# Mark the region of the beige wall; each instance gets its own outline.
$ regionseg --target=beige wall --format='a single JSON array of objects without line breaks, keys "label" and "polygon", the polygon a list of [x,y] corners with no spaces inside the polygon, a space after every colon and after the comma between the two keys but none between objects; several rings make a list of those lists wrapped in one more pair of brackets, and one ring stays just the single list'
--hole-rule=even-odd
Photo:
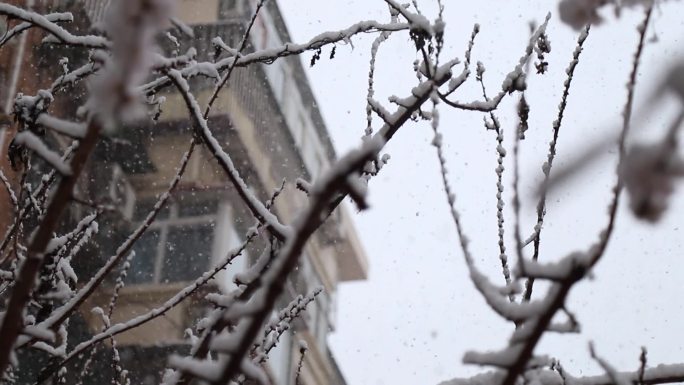
[{"label": "beige wall", "polygon": [[218,18],[219,0],[180,0],[177,4],[176,13],[177,17],[188,25],[197,24],[204,24],[216,22]]},{"label": "beige wall", "polygon": [[[197,300],[207,294],[212,287],[210,285],[199,290],[181,303],[155,319],[126,332],[120,334],[115,337],[117,344],[121,346],[130,345],[152,346],[154,345],[180,343],[185,339],[183,334],[186,327],[191,327],[201,313]],[[111,318],[111,324],[129,321],[137,316],[147,313],[152,309],[157,308],[183,288],[186,283],[175,283],[173,284],[154,284],[132,285],[124,287],[120,293],[116,308]],[[103,325],[101,317],[87,310],[97,306],[104,307],[109,303],[111,296],[111,288],[100,291],[94,295],[81,307],[82,314],[93,332],[102,330]]]}]

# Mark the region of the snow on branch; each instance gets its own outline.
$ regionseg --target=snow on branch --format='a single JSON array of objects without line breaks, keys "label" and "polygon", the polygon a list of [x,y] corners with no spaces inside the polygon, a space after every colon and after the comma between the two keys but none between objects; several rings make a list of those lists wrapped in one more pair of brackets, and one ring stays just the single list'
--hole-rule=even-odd
[{"label": "snow on branch", "polygon": [[[5,32],[3,37],[0,40],[0,48],[14,37],[29,29],[35,25],[34,23],[29,21],[24,22],[20,23]],[[60,22],[73,22],[73,15],[70,13],[52,13],[42,16],[49,22],[55,23]]]},{"label": "snow on branch", "polygon": [[[300,54],[304,52],[318,49],[326,45],[341,42],[350,42],[352,37],[360,33],[407,30],[409,26],[403,23],[395,23],[385,24],[374,21],[362,21],[342,30],[322,33],[310,39],[308,42],[300,44],[294,43],[286,43],[278,47],[259,50],[248,54],[244,54],[237,57],[233,56],[219,60],[215,63],[203,63],[212,67],[214,72],[220,72],[226,70],[232,66],[239,67],[244,67],[256,63],[261,63],[270,64],[281,58]],[[167,77],[161,77],[144,85],[141,90],[146,94],[151,94],[170,84],[171,80]],[[181,74],[185,77],[193,76],[197,73],[196,69],[190,67],[181,70]],[[197,65],[204,64],[199,62]]]},{"label": "snow on branch", "polygon": [[[370,20],[372,21],[361,21],[343,30],[326,32],[315,36],[305,43],[298,44],[294,43],[286,43],[279,47],[261,50],[248,54],[244,55],[236,60],[236,66],[241,67],[257,62],[269,64],[280,58],[300,54],[304,52],[318,49],[326,45],[341,42],[349,42],[353,36],[361,33],[378,32],[394,32],[408,29],[409,25],[402,23],[393,23],[385,24]],[[218,68],[225,68],[236,58],[226,58],[217,63]]]},{"label": "snow on branch", "polygon": [[527,87],[525,78],[524,67],[533,53],[538,40],[545,32],[552,14],[548,13],[544,22],[540,25],[530,38],[524,54],[520,58],[518,63],[514,69],[504,79],[501,86],[502,90],[492,98],[484,101],[475,101],[467,103],[456,102],[447,99],[446,95],[453,92],[456,87],[450,86],[446,94],[441,93],[440,97],[444,102],[453,107],[458,109],[488,112],[495,110],[506,95],[518,91],[524,91]]},{"label": "snow on branch", "polygon": [[[366,117],[367,125],[365,131],[365,135],[368,136],[372,135],[372,115],[371,110],[375,111],[383,120],[385,120],[382,107],[378,104],[377,106],[373,104],[377,102],[373,99],[374,93],[374,78],[377,55],[380,45],[388,39],[391,35],[392,31],[386,31],[381,32],[374,40],[371,46],[370,60],[368,76],[368,86],[366,100],[367,98]],[[392,24],[397,22],[397,14],[392,14],[391,20]]]},{"label": "snow on branch", "polygon": [[4,15],[24,21],[44,30],[52,35],[56,41],[70,45],[81,46],[89,48],[97,48],[104,49],[110,47],[111,44],[104,37],[92,35],[84,36],[75,36],[56,24],[57,21],[64,21],[69,17],[64,14],[47,17],[34,12],[29,11],[4,3],[0,3],[0,15]]},{"label": "snow on branch", "polygon": [[[49,188],[56,178],[57,171],[53,169],[43,176],[37,188],[29,196],[28,202],[25,203],[18,212],[13,223],[9,226],[1,243],[0,244],[0,256],[6,249],[15,235],[22,222],[36,207],[35,202],[40,203],[40,207],[41,209],[48,197],[47,194]],[[72,154],[77,145],[77,142],[73,142],[65,151],[61,159],[64,161]],[[4,258],[0,263],[5,262]],[[9,255],[7,253],[6,259]]]},{"label": "snow on branch", "polygon": [[419,13],[415,13],[408,11],[407,7],[398,3],[393,0],[384,0],[393,10],[397,12],[408,21],[410,27],[410,31],[415,34],[430,36],[434,34],[433,28],[431,24],[427,18],[423,15]]},{"label": "snow on branch", "polygon": [[292,321],[300,315],[310,303],[314,301],[317,295],[323,291],[323,287],[318,287],[305,296],[299,295],[289,303],[286,307],[279,311],[276,318],[267,324],[264,330],[264,335],[261,341],[254,344],[251,353],[254,358],[253,361],[256,363],[261,363],[266,361],[271,350],[277,346],[280,338],[291,326]]},{"label": "snow on branch", "polygon": [[[590,27],[588,24],[578,37],[577,44],[572,56],[572,59],[566,70],[567,77],[564,83],[563,93],[560,101],[558,114],[552,125],[553,127],[553,134],[552,139],[549,143],[549,149],[547,157],[547,161],[543,164],[542,169],[544,176],[544,184],[548,183],[549,178],[557,150],[556,150],[560,128],[562,123],[573,78],[574,72],[579,62],[579,58],[583,48],[583,45],[589,34]],[[534,227],[533,240],[532,240],[534,248],[532,259],[536,261],[539,257],[540,243],[540,237],[546,212],[546,191],[542,190],[537,205],[537,222]],[[527,282],[523,298],[528,301],[531,297],[535,278],[531,277]]]},{"label": "snow on branch", "polygon": [[[496,141],[497,165],[495,172],[497,177],[496,190],[496,202],[498,236],[499,256],[502,268],[502,273],[507,286],[512,285],[510,269],[508,262],[508,255],[506,254],[505,235],[504,201],[503,197],[504,187],[503,183],[504,165],[504,159],[507,154],[504,144],[504,131],[500,124],[499,119],[492,110],[489,113],[490,120],[488,121],[486,116],[482,116],[487,130],[493,130],[496,134]],[[476,78],[481,87],[482,95],[485,100],[489,100],[484,81],[484,65],[477,61]],[[470,51],[472,48],[472,42],[479,28],[476,27],[471,38],[471,43],[466,54],[466,60],[470,62]],[[511,293],[509,296],[510,303],[514,301],[514,295]]]},{"label": "snow on branch", "polygon": [[609,364],[606,360],[598,356],[595,351],[593,343],[589,343],[589,349],[591,356],[604,370],[613,383],[617,385],[630,385],[629,381],[617,373],[613,366]]},{"label": "snow on branch", "polygon": [[101,64],[93,62],[89,62],[78,68],[57,78],[51,85],[50,90],[54,93],[63,89],[68,85],[72,85],[81,80],[93,74],[99,70]]},{"label": "snow on branch", "polygon": [[72,174],[72,171],[69,165],[62,160],[59,154],[48,148],[48,147],[40,138],[30,131],[23,131],[16,135],[12,143],[17,146],[22,146],[29,149],[44,160],[51,166],[57,170],[63,175],[67,176]]},{"label": "snow on branch", "polygon": [[447,82],[452,78],[451,68],[458,63],[458,59],[446,63],[437,68],[432,78],[425,80],[411,90],[411,96],[403,98],[401,103],[395,112],[384,117],[385,123],[373,136],[375,138],[382,138],[388,142],[394,135],[431,96],[435,87],[438,87]]},{"label": "snow on branch", "polygon": [[56,132],[72,138],[84,138],[87,126],[82,123],[75,123],[58,118],[55,117],[48,114],[40,114],[36,120],[37,123]]}]

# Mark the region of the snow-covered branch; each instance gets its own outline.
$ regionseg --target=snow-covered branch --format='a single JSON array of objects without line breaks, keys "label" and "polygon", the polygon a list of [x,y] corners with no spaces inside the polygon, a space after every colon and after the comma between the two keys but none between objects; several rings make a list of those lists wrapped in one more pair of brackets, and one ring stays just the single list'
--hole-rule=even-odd
[{"label": "snow-covered branch", "polygon": [[190,92],[188,83],[182,76],[179,71],[171,70],[168,73],[173,82],[175,83],[187,106],[197,133],[203,140],[217,160],[231,182],[236,188],[240,196],[250,209],[252,213],[261,223],[265,224],[274,235],[280,239],[285,239],[290,230],[287,227],[281,224],[277,217],[272,213],[263,205],[250,190],[236,168],[231,158],[223,149],[210,130],[206,121],[195,98]]},{"label": "snow-covered branch", "polygon": [[[21,23],[20,23],[5,32],[3,37],[0,40],[0,48],[14,37],[18,35],[36,25],[36,24],[31,21],[26,21]],[[54,23],[61,22],[73,22],[73,17],[71,13],[52,13],[43,16],[46,21]]]},{"label": "snow-covered branch", "polygon": [[[578,64],[583,45],[588,36],[590,26],[587,25],[578,38],[577,45],[573,54],[572,59],[566,70],[567,77],[564,83],[564,87],[557,117],[553,124],[553,134],[552,139],[549,143],[549,149],[546,161],[542,167],[545,185],[548,181],[556,154],[556,150],[559,133],[567,104],[570,88],[573,78],[574,72]],[[532,241],[534,245],[534,249],[532,259],[536,261],[539,257],[540,237],[546,212],[546,193],[544,190],[539,198],[537,206],[537,222],[534,227],[534,232]],[[534,278],[530,278],[526,284],[525,290],[523,297],[526,301],[531,298],[534,282]]]},{"label": "snow-covered branch", "polygon": [[[220,60],[215,63],[198,63],[193,66],[180,70],[182,77],[188,77],[206,73],[206,70],[198,71],[198,67],[210,66],[213,73],[219,73],[232,67],[244,67],[257,63],[271,64],[281,58],[300,54],[304,52],[318,49],[326,45],[341,42],[348,43],[354,35],[370,32],[399,31],[408,29],[408,24],[398,23],[383,24],[375,21],[362,21],[342,30],[323,33],[312,38],[307,43],[286,43],[278,47],[259,50],[251,53],[228,57]],[[143,93],[148,94],[154,93],[170,84],[171,80],[165,76],[156,79],[144,85],[141,89]]]},{"label": "snow-covered branch", "polygon": [[111,43],[101,36],[90,35],[86,36],[75,36],[55,23],[59,21],[71,21],[69,17],[65,14],[60,14],[52,16],[44,16],[40,14],[22,9],[18,7],[8,4],[0,3],[0,15],[4,15],[21,20],[34,26],[42,29],[51,34],[57,42],[90,48],[98,48],[102,49],[110,47]]}]

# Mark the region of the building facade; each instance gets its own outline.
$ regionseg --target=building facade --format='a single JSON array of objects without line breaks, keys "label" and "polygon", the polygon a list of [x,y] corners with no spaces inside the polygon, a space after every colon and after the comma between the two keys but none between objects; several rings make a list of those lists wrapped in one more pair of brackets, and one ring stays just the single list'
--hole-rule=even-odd
[{"label": "building facade", "polygon": [[[208,118],[209,126],[254,193],[264,202],[286,180],[286,187],[274,202],[273,211],[285,223],[289,223],[308,200],[305,194],[294,187],[297,178],[312,182],[335,160],[335,153],[299,57],[287,57],[268,64],[257,64],[235,69]],[[111,323],[123,322],[160,305],[242,243],[255,221],[207,149],[198,145],[177,188],[150,228],[137,242]],[[109,137],[104,137],[89,164],[78,192],[92,202],[107,202],[117,207],[101,221],[96,241],[74,265],[85,275],[103,263],[142,220],[168,186],[193,135],[187,110],[180,94],[168,87],[152,99],[154,119],[122,127]],[[281,337],[264,365],[274,384],[293,385],[303,345],[307,347],[298,380],[301,385],[346,383],[327,344],[327,335],[334,330],[338,283],[367,278],[367,261],[345,207],[340,207],[311,238],[278,303],[281,309],[300,294],[305,295],[319,288],[323,289]],[[116,337],[122,367],[129,371],[133,383],[158,383],[169,353],[186,353],[194,325],[212,305],[206,298],[207,293],[224,293],[236,288],[235,275],[251,266],[267,244],[259,238],[218,277],[165,315]],[[226,55],[216,44],[217,36],[230,47],[238,47],[258,3],[253,0],[178,0],[177,17],[192,30],[193,37],[176,29],[158,38],[165,54],[183,53],[192,47],[197,49],[197,62],[213,61]],[[24,42],[1,48],[12,55],[2,55],[2,81],[8,91],[0,100],[7,103],[14,89],[29,94],[45,86],[51,75],[31,76],[29,62],[58,77],[57,59],[65,56],[72,69],[89,59],[66,48],[42,45],[40,31],[30,31]],[[291,40],[276,1],[268,1],[258,14],[245,52],[278,47]],[[106,11],[107,0],[59,0],[36,4],[35,8],[72,11],[76,20],[88,20],[73,27],[86,31],[99,22]],[[86,338],[102,328],[102,321],[89,309],[105,305],[111,297],[113,281],[90,298],[69,327],[82,329],[69,338]],[[214,89],[215,79],[194,78],[191,89],[203,107]],[[83,95],[55,103],[49,113],[66,119],[74,115]],[[91,375],[94,383],[105,381],[111,370],[95,361]],[[7,119],[3,147],[13,137],[12,126]],[[14,182],[12,171],[4,155],[1,166]],[[16,63],[8,63],[8,56],[24,62],[16,74]],[[75,207],[72,219],[83,215],[84,208]],[[7,228],[9,216],[3,216],[3,228]],[[108,354],[105,349],[93,355]],[[0,195],[5,206],[7,197]]]}]

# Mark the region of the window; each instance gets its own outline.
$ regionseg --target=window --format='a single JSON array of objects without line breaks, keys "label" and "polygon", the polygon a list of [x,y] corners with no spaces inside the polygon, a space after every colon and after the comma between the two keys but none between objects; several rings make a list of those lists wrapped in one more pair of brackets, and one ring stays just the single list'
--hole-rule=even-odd
[{"label": "window", "polygon": [[224,0],[222,5],[227,9],[231,9],[230,10],[238,8],[237,7],[237,0]]},{"label": "window", "polygon": [[[220,235],[215,238],[215,254],[219,259],[229,254],[243,243],[235,227],[233,213],[230,206],[227,202],[223,202],[218,206],[217,215],[216,227],[213,232]],[[236,273],[245,271],[248,268],[250,259],[249,254],[245,249],[242,254],[236,257],[226,269],[220,272],[216,280],[220,288],[224,292],[228,292],[237,288],[237,285],[233,283],[233,279]]]},{"label": "window", "polygon": [[[131,263],[131,267],[127,278],[130,283],[164,283],[194,280],[209,268],[212,262],[212,253],[216,219],[217,201],[198,200],[194,196],[168,203],[168,208],[163,209],[145,234],[139,239],[134,248],[136,254]],[[147,201],[138,204],[134,219],[139,221],[143,219],[154,205],[155,201]]]},{"label": "window", "polygon": [[322,291],[317,297],[316,301],[309,306],[313,305],[317,308],[316,316],[312,321],[313,330],[311,331],[315,338],[317,344],[320,351],[325,351],[327,348],[327,336],[330,330],[330,326],[328,322],[329,301],[326,291]]},{"label": "window", "polygon": [[[307,328],[315,340],[319,350],[324,352],[327,348],[327,336],[331,328],[329,320],[330,315],[331,301],[328,293],[325,289],[317,295],[316,300],[307,306],[305,315],[303,317]],[[295,290],[300,293],[307,294],[314,289],[318,287],[322,287],[322,282],[315,268],[311,262],[308,253],[304,252],[301,259],[300,269],[297,273],[296,278],[297,282]]]}]

